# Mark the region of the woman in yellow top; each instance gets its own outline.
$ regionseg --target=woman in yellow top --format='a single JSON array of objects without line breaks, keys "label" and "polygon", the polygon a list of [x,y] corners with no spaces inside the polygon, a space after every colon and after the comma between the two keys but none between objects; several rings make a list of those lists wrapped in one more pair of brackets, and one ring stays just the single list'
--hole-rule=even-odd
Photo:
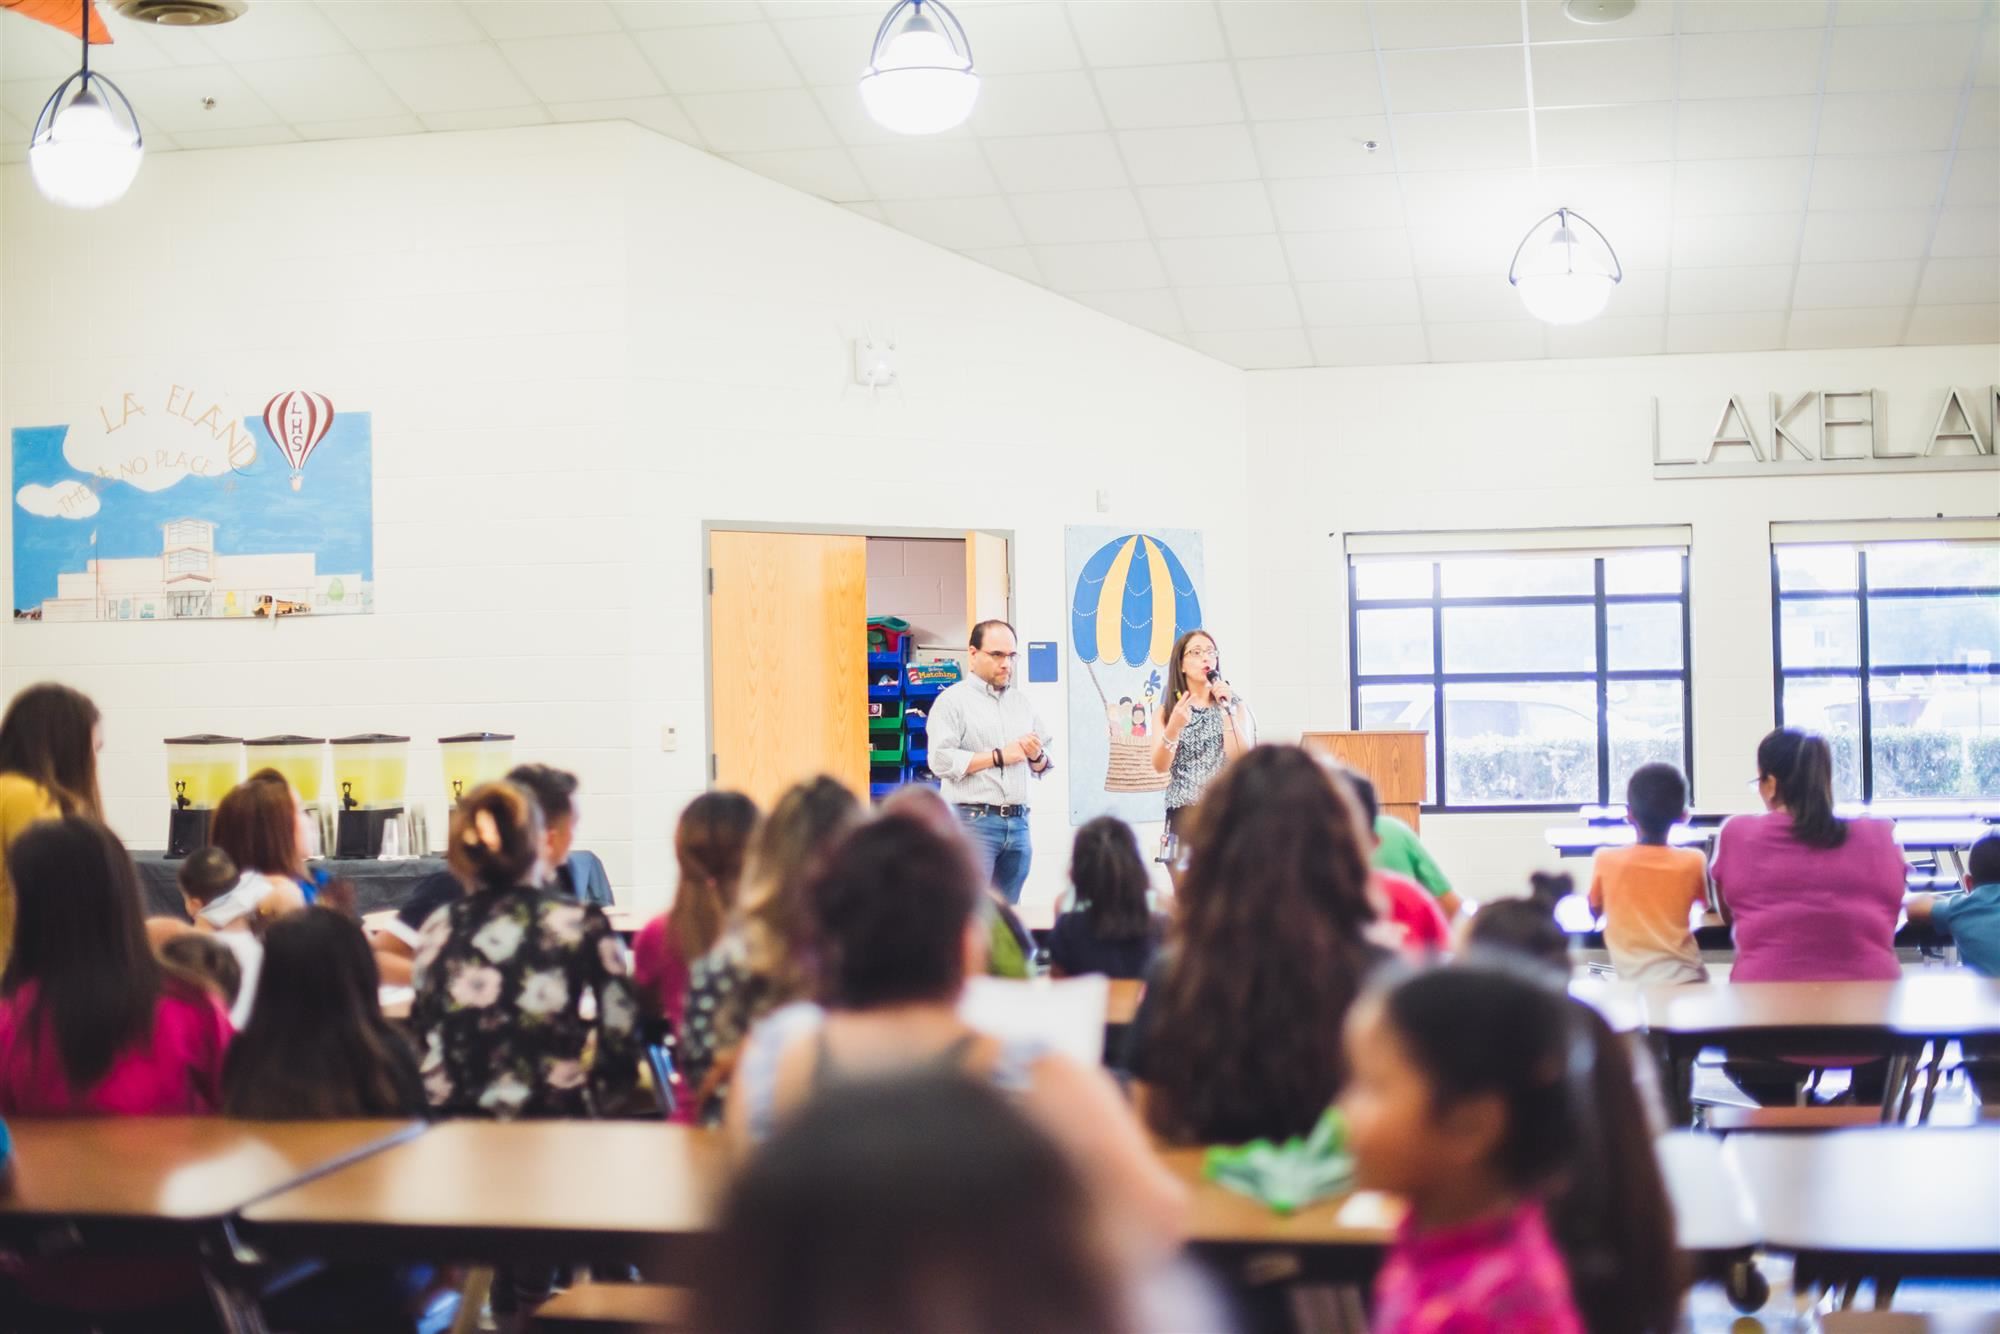
[{"label": "woman in yellow top", "polygon": [[43,683],[28,687],[15,696],[0,721],[0,966],[11,955],[15,910],[14,894],[4,860],[22,831],[37,821],[69,816],[103,819],[95,756],[102,743],[99,710],[85,694],[60,684]]}]

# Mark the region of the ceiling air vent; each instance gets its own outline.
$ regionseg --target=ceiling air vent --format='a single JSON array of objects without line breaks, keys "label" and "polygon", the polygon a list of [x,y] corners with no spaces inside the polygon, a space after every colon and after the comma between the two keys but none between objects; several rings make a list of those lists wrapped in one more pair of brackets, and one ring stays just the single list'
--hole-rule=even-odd
[{"label": "ceiling air vent", "polygon": [[213,26],[233,21],[243,14],[247,6],[246,0],[113,0],[115,9],[123,16],[138,22],[175,27]]}]

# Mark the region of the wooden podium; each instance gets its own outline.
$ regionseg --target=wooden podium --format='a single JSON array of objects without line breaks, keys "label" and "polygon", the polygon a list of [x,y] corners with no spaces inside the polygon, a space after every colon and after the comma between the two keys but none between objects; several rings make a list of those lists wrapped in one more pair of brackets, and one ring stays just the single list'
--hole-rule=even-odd
[{"label": "wooden podium", "polygon": [[1301,743],[1305,748],[1329,755],[1340,763],[1369,777],[1376,787],[1381,810],[1417,829],[1426,789],[1426,759],[1430,742],[1429,733],[1421,731],[1337,731],[1303,733]]}]

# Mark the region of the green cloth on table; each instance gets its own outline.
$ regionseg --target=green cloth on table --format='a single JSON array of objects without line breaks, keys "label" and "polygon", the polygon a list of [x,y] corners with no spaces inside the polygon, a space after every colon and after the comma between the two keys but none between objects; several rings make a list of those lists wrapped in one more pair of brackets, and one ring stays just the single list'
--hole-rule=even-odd
[{"label": "green cloth on table", "polygon": [[1399,873],[1415,880],[1436,898],[1451,892],[1452,886],[1440,867],[1420,841],[1410,826],[1393,816],[1382,814],[1377,817],[1375,830],[1379,843],[1373,858],[1373,865],[1378,869]]},{"label": "green cloth on table", "polygon": [[1354,1173],[1352,1156],[1345,1150],[1345,1125],[1338,1108],[1329,1107],[1308,1137],[1293,1137],[1278,1145],[1262,1139],[1239,1146],[1214,1146],[1205,1151],[1203,1175],[1219,1184],[1260,1201],[1275,1212],[1284,1216],[1323,1198],[1343,1193],[1350,1188]]}]

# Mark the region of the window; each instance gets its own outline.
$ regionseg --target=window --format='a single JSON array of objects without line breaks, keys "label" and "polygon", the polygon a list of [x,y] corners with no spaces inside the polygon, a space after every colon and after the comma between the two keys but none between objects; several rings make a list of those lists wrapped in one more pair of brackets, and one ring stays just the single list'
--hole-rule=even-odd
[{"label": "window", "polygon": [[1446,809],[1556,808],[1618,800],[1633,768],[1658,759],[1690,771],[1687,565],[1684,546],[1525,552],[1454,550],[1449,554],[1405,554],[1391,550],[1404,535],[1354,535],[1348,540],[1352,713],[1355,728],[1422,730],[1431,735],[1426,805]]},{"label": "window", "polygon": [[2000,794],[2000,541],[1962,540],[1785,543],[1781,537],[1772,549],[1778,721],[1827,736],[1834,754],[1836,796],[1844,800],[1993,797]]},{"label": "window", "polygon": [[180,549],[169,552],[167,556],[167,570],[170,577],[185,574],[207,574],[210,568],[210,553],[202,550]]}]

